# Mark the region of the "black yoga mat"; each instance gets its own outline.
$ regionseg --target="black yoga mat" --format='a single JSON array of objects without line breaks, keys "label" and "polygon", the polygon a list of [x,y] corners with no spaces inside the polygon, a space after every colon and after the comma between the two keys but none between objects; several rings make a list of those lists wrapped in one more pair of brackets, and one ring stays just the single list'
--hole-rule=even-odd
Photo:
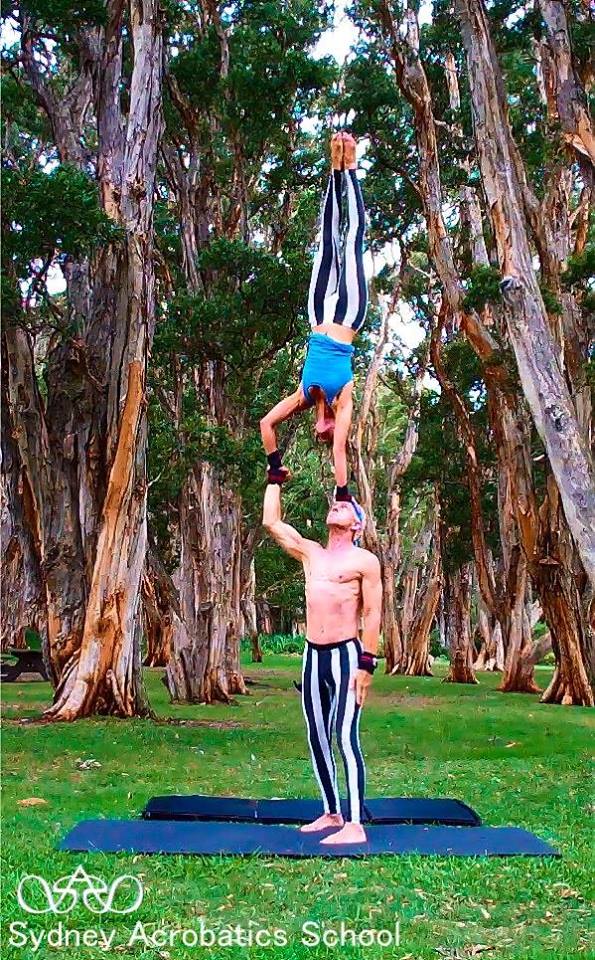
[{"label": "black yoga mat", "polygon": [[[197,795],[172,795],[154,797],[149,800],[142,813],[143,819],[160,820],[216,820],[228,822],[252,822],[276,824],[299,824],[311,822],[323,813],[321,800],[307,798],[295,799],[254,799]],[[467,805],[455,799],[409,798],[386,797],[367,800],[364,809],[364,821],[375,824],[404,823],[437,823],[466,826],[478,826],[481,822],[479,816]]]},{"label": "black yoga mat", "polygon": [[320,838],[334,831],[315,834],[304,834],[294,827],[245,823],[150,821],[140,820],[87,820],[76,825],[58,846],[61,851],[155,853],[240,856],[254,854],[297,858],[310,857],[347,857],[410,854],[456,856],[510,856],[514,855],[559,856],[551,846],[523,829],[507,827],[502,828],[404,825],[379,825],[367,827],[367,843],[329,846],[320,843]]}]

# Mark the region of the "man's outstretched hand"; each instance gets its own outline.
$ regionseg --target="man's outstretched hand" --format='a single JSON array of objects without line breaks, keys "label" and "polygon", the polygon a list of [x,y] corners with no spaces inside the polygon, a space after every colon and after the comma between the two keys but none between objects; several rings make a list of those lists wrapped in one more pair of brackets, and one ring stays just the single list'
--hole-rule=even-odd
[{"label": "man's outstretched hand", "polygon": [[355,690],[356,701],[359,706],[363,708],[367,695],[367,693],[372,681],[372,674],[365,670],[358,669],[351,681],[351,688]]}]

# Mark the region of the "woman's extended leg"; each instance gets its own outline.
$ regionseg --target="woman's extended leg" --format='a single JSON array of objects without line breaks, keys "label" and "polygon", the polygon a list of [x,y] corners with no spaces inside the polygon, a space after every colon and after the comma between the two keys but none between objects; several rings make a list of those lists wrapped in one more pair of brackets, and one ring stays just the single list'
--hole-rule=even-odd
[{"label": "woman's extended leg", "polygon": [[342,265],[334,322],[358,330],[364,321],[367,307],[367,287],[363,262],[363,245],[365,229],[365,210],[361,191],[355,168],[355,140],[344,140],[345,145],[346,165],[348,156],[352,165],[345,173],[348,207],[348,228],[345,240],[344,257]]},{"label": "woman's extended leg", "polygon": [[[340,256],[339,252],[341,217],[342,174],[340,169],[343,151],[341,136],[336,134],[331,141],[331,149],[333,169],[330,174],[322,206],[319,245],[313,264],[308,301],[308,312],[310,323],[313,328],[325,322],[325,301],[336,293],[339,277]],[[332,316],[326,319],[332,322]]]}]

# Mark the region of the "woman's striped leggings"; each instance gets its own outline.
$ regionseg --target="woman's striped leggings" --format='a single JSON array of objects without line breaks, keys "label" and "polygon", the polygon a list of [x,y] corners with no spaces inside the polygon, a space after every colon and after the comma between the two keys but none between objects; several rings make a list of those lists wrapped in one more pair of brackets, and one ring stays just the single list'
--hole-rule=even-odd
[{"label": "woman's striped leggings", "polygon": [[310,750],[315,774],[323,797],[325,813],[337,813],[341,811],[337,782],[337,773],[332,747],[332,732],[334,727],[338,746],[344,763],[347,791],[347,803],[346,820],[357,823],[361,822],[365,788],[365,767],[359,740],[359,723],[361,710],[349,682],[358,669],[358,653],[361,647],[359,639],[351,638],[340,642],[328,644],[316,644],[306,641],[302,665],[302,704],[306,721]]},{"label": "woman's striped leggings", "polygon": [[[367,287],[363,262],[363,243],[365,227],[365,210],[361,191],[355,170],[331,171],[322,207],[319,247],[314,261],[308,299],[308,311],[311,327],[315,329],[320,324],[333,322],[357,330],[364,321],[367,307]],[[342,191],[344,181],[347,197],[348,223],[344,244],[343,259],[341,263],[340,248],[342,220]]]}]

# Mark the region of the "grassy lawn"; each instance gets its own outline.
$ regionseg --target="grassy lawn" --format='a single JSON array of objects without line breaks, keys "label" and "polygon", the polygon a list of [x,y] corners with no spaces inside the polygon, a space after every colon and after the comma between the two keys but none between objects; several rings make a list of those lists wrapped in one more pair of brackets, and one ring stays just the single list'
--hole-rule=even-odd
[{"label": "grassy lawn", "polygon": [[[150,699],[162,722],[101,720],[37,727],[21,722],[49,702],[49,686],[41,682],[3,685],[4,958],[54,957],[65,951],[47,945],[10,946],[8,923],[23,920],[38,934],[62,921],[65,928],[117,930],[110,952],[86,945],[68,951],[76,960],[111,955],[142,958],[239,957],[255,958],[375,957],[421,960],[432,958],[576,958],[589,956],[590,808],[593,798],[588,749],[593,720],[589,710],[540,705],[536,696],[497,694],[497,677],[481,673],[479,687],[442,684],[443,665],[434,678],[377,677],[360,727],[367,764],[368,795],[456,796],[474,807],[488,825],[522,825],[560,848],[563,859],[506,858],[484,859],[392,857],[336,861],[65,854],[54,850],[59,839],[80,819],[102,817],[134,818],[153,794],[198,792],[267,797],[316,795],[297,694],[291,684],[299,673],[299,656],[268,656],[264,665],[246,664],[246,673],[258,683],[233,707],[171,706],[157,670],[146,671]],[[142,878],[146,897],[135,915],[95,917],[81,905],[64,917],[25,915],[15,899],[16,884],[25,873],[40,874],[50,882],[71,873],[78,863],[109,882],[123,872]],[[279,946],[221,947],[127,944],[135,922],[142,920],[147,937],[162,925],[198,929],[201,918],[208,927],[227,924],[285,930],[287,944]],[[393,928],[396,917],[400,922],[400,947],[309,946],[301,942],[301,924],[311,919],[337,928],[342,919],[353,928]],[[79,770],[77,762],[91,757],[101,765]],[[21,805],[26,798],[42,798],[43,805]],[[539,682],[545,686],[550,670],[538,670]]]}]

